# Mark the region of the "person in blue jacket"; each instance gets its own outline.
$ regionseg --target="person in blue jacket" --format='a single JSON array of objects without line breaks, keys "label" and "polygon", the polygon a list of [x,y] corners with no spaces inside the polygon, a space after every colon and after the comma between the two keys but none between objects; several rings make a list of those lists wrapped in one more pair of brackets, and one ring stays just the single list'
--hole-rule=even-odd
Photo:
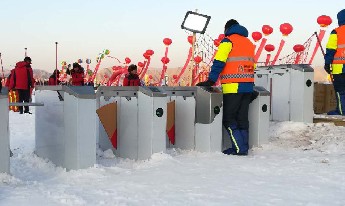
[{"label": "person in blue jacket", "polygon": [[338,27],[331,32],[327,45],[326,44],[325,64],[324,68],[327,73],[331,75],[333,80],[333,84],[336,94],[337,105],[336,110],[328,112],[329,115],[341,115],[345,116],[345,8],[337,14],[338,23],[339,27]]},{"label": "person in blue jacket", "polygon": [[197,86],[213,86],[219,77],[222,86],[223,98],[223,125],[226,129],[230,137],[232,147],[224,151],[225,154],[242,155],[247,155],[249,147],[248,143],[249,139],[249,124],[248,115],[249,105],[253,98],[254,76],[255,63],[254,62],[254,52],[255,48],[253,43],[248,39],[248,31],[245,27],[241,25],[235,20],[231,19],[226,23],[224,28],[225,38],[221,41],[214,59],[209,75],[208,80],[204,82],[200,82]]}]

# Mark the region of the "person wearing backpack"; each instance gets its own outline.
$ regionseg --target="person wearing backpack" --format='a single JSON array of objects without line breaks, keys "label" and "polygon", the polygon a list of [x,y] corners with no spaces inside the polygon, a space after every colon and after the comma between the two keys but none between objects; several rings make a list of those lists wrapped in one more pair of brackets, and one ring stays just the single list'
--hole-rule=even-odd
[{"label": "person wearing backpack", "polygon": [[[30,101],[30,89],[35,87],[34,86],[33,71],[31,67],[31,59],[30,57],[26,57],[25,56],[24,61],[17,62],[12,75],[11,76],[10,84],[9,89],[12,90],[14,89],[17,90],[19,97],[19,102],[29,103]],[[24,112],[23,110],[23,106],[20,106],[19,109],[20,114],[21,114],[25,113],[32,114],[29,110],[29,106],[24,106]]]}]

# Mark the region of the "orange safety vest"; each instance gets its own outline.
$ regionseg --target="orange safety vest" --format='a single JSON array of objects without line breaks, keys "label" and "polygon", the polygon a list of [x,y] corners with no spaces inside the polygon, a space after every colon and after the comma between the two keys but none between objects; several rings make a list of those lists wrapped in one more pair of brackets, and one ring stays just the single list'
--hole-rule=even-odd
[{"label": "orange safety vest", "polygon": [[227,37],[232,43],[232,49],[227,59],[226,64],[220,75],[221,82],[222,84],[233,83],[254,82],[254,52],[255,48],[252,42],[247,38],[238,34],[234,34]]},{"label": "orange safety vest", "polygon": [[337,48],[336,52],[334,56],[334,60],[333,60],[332,64],[345,64],[345,25],[344,25],[335,29],[335,30],[337,34]]}]

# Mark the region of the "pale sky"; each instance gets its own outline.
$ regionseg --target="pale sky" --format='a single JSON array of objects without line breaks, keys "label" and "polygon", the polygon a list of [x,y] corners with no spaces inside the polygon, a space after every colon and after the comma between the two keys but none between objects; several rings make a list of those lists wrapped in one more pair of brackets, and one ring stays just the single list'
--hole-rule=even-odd
[{"label": "pale sky", "polygon": [[[319,31],[319,26],[316,21],[317,17],[324,14],[332,17],[333,23],[327,30],[323,43],[324,47],[332,29],[338,26],[336,16],[339,11],[345,7],[345,1],[341,0],[318,1],[312,0],[288,0],[282,1],[274,0],[248,1],[174,0],[147,0],[143,1],[135,0],[122,1],[118,0],[57,0],[53,1],[43,0],[0,0],[0,17],[1,21],[0,50],[2,54],[4,69],[12,69],[12,65],[24,59],[24,48],[28,47],[28,54],[33,60],[33,68],[51,71],[55,70],[55,41],[59,42],[58,47],[58,62],[65,61],[72,63],[80,58],[84,60],[88,58],[92,59],[91,69],[95,66],[97,54],[104,49],[109,49],[112,55],[123,61],[125,57],[131,57],[133,64],[143,60],[142,54],[148,49],[152,49],[155,53],[152,59],[152,67],[161,67],[160,59],[164,56],[165,47],[162,41],[165,37],[171,38],[173,42],[169,51],[170,62],[168,68],[182,66],[187,56],[189,45],[186,32],[180,27],[186,12],[197,9],[201,13],[212,17],[206,32],[215,39],[222,32],[226,21],[232,18],[237,19],[239,23],[247,28],[250,34],[254,31],[261,31],[262,25],[267,24],[274,28],[274,33],[268,37],[268,42],[278,47],[281,36],[279,25],[286,22],[292,24],[294,31],[286,40],[286,46],[281,55],[291,54],[293,45],[303,43],[311,36],[314,31]],[[323,59],[320,50],[314,61],[314,65],[323,65]],[[111,66],[116,62],[112,59],[108,58],[103,61],[101,68]],[[261,61],[265,58],[265,53],[262,54]]]}]

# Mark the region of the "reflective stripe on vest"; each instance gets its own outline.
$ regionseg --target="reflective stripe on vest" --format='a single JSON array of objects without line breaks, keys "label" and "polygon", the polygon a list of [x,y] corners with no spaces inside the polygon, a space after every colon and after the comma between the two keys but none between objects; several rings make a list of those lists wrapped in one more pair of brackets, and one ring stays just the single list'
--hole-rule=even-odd
[{"label": "reflective stripe on vest", "polygon": [[254,62],[254,58],[252,57],[248,57],[242,56],[244,57],[231,57],[227,58],[227,62],[231,62],[242,61],[247,61],[255,63]]},{"label": "reflective stripe on vest", "polygon": [[345,60],[345,57],[335,57],[334,60]]},{"label": "reflective stripe on vest", "polygon": [[221,80],[230,79],[235,79],[250,78],[254,78],[254,74],[225,74],[227,75],[222,75],[220,76]]},{"label": "reflective stripe on vest", "polygon": [[[335,29],[337,36],[337,47],[332,64],[335,65],[341,65],[345,64],[345,25],[344,25]],[[333,74],[339,74],[339,72],[341,73],[344,71],[333,71]],[[339,66],[339,68],[342,68],[342,67]],[[343,69],[339,69],[341,70]]]},{"label": "reflective stripe on vest", "polygon": [[232,44],[232,48],[227,58],[225,66],[222,71],[220,75],[221,84],[241,83],[250,82],[254,82],[254,51],[255,49],[253,43],[246,37],[237,34],[233,34],[225,38],[228,38]]}]

